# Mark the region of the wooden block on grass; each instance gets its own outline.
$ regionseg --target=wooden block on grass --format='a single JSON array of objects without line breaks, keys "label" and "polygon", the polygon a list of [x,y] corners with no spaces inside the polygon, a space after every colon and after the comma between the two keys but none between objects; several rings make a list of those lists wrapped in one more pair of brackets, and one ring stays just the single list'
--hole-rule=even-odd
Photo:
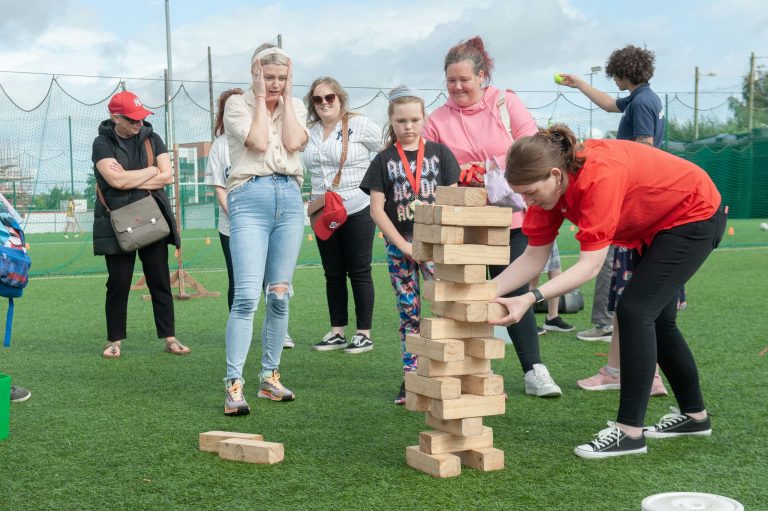
[{"label": "wooden block on grass", "polygon": [[406,397],[405,406],[409,411],[420,412],[429,412],[431,405],[431,398],[426,396],[417,394],[413,392],[406,391]]},{"label": "wooden block on grass", "polygon": [[426,473],[432,476],[440,478],[455,477],[461,474],[461,462],[459,457],[452,454],[429,455],[420,451],[418,446],[408,446],[406,449],[406,463],[411,467]]},{"label": "wooden block on grass", "polygon": [[412,258],[417,261],[431,261],[433,258],[433,244],[415,241],[412,244]]},{"label": "wooden block on grass", "polygon": [[501,227],[507,227],[511,224],[512,216],[512,209],[492,206],[474,207],[454,206],[444,205],[442,206],[433,206],[433,210],[432,223],[442,225]]},{"label": "wooden block on grass", "polygon": [[419,375],[414,372],[407,372],[404,377],[406,391],[430,398],[441,399],[456,399],[461,396],[462,382],[458,378],[444,377],[427,378]]},{"label": "wooden block on grass", "polygon": [[436,194],[435,205],[442,205],[471,206],[486,206],[487,202],[487,192],[484,188],[474,187],[456,187],[438,186],[436,189]]},{"label": "wooden block on grass", "polygon": [[494,246],[508,246],[510,241],[509,227],[480,227],[468,226],[464,227],[463,244],[491,245]]},{"label": "wooden block on grass", "polygon": [[490,361],[465,356],[463,360],[459,361],[442,362],[433,360],[419,356],[417,366],[417,374],[424,377],[458,376],[470,374],[480,374],[490,372]]},{"label": "wooden block on grass", "polygon": [[469,284],[470,283],[482,283],[486,281],[486,266],[481,264],[453,265],[449,265],[441,263],[434,263],[434,277],[439,280],[445,280],[453,282]]},{"label": "wooden block on grass", "polygon": [[415,355],[425,357],[442,362],[463,360],[464,356],[464,341],[457,339],[428,339],[416,334],[406,334],[406,351]]},{"label": "wooden block on grass", "polygon": [[462,394],[461,398],[450,400],[433,400],[430,411],[430,414],[440,419],[456,419],[497,415],[503,415],[505,412],[505,400],[503,394],[496,396],[480,396],[469,394]]},{"label": "wooden block on grass", "polygon": [[429,454],[440,454],[458,451],[492,447],[493,443],[493,432],[491,427],[483,427],[480,435],[468,437],[463,437],[451,435],[442,431],[431,431],[421,432],[419,436],[419,447],[421,452]]},{"label": "wooden block on grass", "polygon": [[219,452],[219,441],[230,439],[240,439],[263,440],[263,435],[258,434],[220,431],[207,431],[199,434],[199,450],[207,452]]},{"label": "wooden block on grass", "polygon": [[493,326],[485,323],[481,323],[461,322],[446,318],[422,318],[420,322],[420,336],[427,339],[461,339],[475,337],[491,337],[493,334]]},{"label": "wooden block on grass", "polygon": [[502,450],[492,447],[468,450],[456,452],[455,455],[459,456],[462,464],[483,472],[502,470],[504,467],[504,453]]},{"label": "wooden block on grass", "polygon": [[437,418],[428,413],[425,415],[426,421],[426,425],[434,429],[446,432],[455,436],[476,436],[481,434],[483,430],[482,417],[475,417],[459,419],[453,419],[445,420]]},{"label": "wooden block on grass", "polygon": [[503,394],[503,377],[495,374],[477,374],[473,375],[466,375],[461,377],[461,394],[471,394],[481,396],[493,396]]},{"label": "wooden block on grass", "polygon": [[505,357],[505,342],[501,339],[490,337],[475,338],[464,339],[464,354],[470,356],[481,359],[500,359]]},{"label": "wooden block on grass", "polygon": [[422,289],[422,294],[427,300],[434,301],[458,301],[463,300],[474,301],[489,300],[497,296],[496,289],[496,283],[492,281],[474,284],[461,284],[449,281],[431,280],[423,282]]},{"label": "wooden block on grass", "polygon": [[466,244],[462,245],[433,245],[431,252],[432,259],[437,263],[452,264],[474,264],[497,265],[505,265],[509,263],[510,255],[509,248],[504,246],[492,246]]},{"label": "wooden block on grass", "polygon": [[220,441],[219,457],[223,459],[261,464],[272,464],[280,462],[284,459],[284,448],[282,444],[257,440],[243,439],[232,439]]},{"label": "wooden block on grass", "polygon": [[424,224],[414,223],[413,240],[416,241],[435,244],[464,244],[464,228],[455,226],[445,226]]},{"label": "wooden block on grass", "polygon": [[417,224],[425,224],[429,225],[433,224],[434,205],[430,204],[416,204],[414,211],[414,222]]}]

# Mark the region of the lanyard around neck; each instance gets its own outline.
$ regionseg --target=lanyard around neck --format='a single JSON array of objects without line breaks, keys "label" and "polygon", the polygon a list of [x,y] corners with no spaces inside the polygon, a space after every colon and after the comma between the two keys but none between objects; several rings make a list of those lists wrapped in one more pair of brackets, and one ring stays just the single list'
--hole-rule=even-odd
[{"label": "lanyard around neck", "polygon": [[418,199],[420,191],[420,185],[425,147],[424,139],[420,138],[416,161],[415,176],[410,167],[410,163],[405,154],[400,141],[396,141],[395,145],[401,160],[404,172],[411,186],[415,196],[414,199]]}]

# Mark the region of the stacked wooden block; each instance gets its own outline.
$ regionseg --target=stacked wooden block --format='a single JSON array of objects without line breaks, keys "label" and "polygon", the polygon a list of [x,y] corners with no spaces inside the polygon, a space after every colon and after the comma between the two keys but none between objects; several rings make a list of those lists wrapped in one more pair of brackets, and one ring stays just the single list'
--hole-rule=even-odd
[{"label": "stacked wooden block", "polygon": [[218,431],[210,431],[199,434],[199,447],[201,451],[218,453],[219,457],[223,459],[260,464],[274,464],[284,460],[284,449],[283,444],[263,441],[263,436],[258,434]]},{"label": "stacked wooden block", "polygon": [[504,452],[493,447],[493,430],[483,425],[482,417],[505,414],[505,402],[502,377],[491,373],[490,360],[504,357],[505,341],[493,337],[493,327],[486,322],[506,316],[506,308],[488,301],[496,296],[495,284],[486,280],[486,265],[503,265],[509,262],[509,228],[512,213],[511,209],[485,206],[488,198],[483,188],[438,187],[435,205],[416,205],[412,255],[418,260],[434,260],[436,280],[423,283],[422,296],[431,302],[432,313],[437,317],[421,319],[420,334],[406,336],[406,349],[418,357],[417,372],[405,374],[406,406],[411,411],[426,412],[426,423],[432,430],[420,433],[419,445],[406,447],[406,462],[412,467],[437,477],[452,477],[460,474],[462,464],[484,471],[498,470],[504,467]]}]

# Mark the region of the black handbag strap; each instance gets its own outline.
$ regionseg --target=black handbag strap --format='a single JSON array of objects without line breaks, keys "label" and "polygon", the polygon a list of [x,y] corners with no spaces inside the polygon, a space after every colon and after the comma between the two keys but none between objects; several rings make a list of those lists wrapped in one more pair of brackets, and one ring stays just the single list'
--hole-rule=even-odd
[{"label": "black handbag strap", "polygon": [[[155,163],[154,154],[149,138],[146,138],[144,141],[145,150],[147,155],[148,167],[154,166]],[[96,190],[97,196],[100,202],[106,210],[107,212],[111,211],[107,205],[103,194],[97,182],[96,183]],[[151,196],[151,192],[147,191],[148,195]]]}]

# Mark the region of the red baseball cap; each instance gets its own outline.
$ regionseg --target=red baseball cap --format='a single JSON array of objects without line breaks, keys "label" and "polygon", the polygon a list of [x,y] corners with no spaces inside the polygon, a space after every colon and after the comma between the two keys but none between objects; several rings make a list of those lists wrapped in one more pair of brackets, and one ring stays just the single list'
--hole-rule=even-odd
[{"label": "red baseball cap", "polygon": [[109,112],[112,114],[119,114],[134,120],[142,120],[153,113],[144,107],[142,103],[136,95],[128,91],[124,91],[114,95],[111,99],[108,105]]},{"label": "red baseball cap", "polygon": [[343,225],[347,218],[347,213],[340,195],[336,193],[326,193],[325,201],[325,205],[318,219],[313,225],[313,229],[317,237],[321,240],[327,240],[333,233],[337,229]]}]

